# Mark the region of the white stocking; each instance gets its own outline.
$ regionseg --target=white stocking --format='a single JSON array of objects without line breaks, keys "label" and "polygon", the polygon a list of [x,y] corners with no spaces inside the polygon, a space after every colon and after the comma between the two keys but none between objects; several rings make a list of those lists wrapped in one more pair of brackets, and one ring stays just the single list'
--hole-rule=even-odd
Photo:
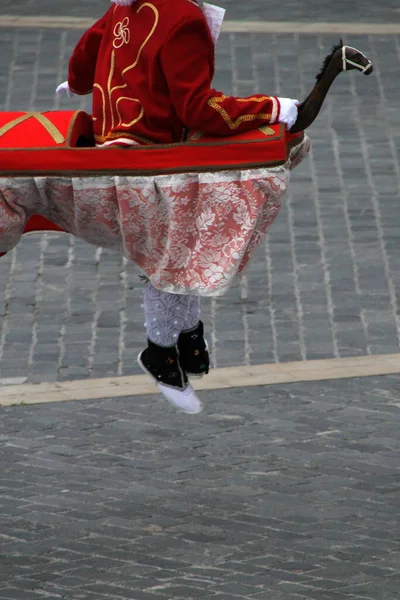
[{"label": "white stocking", "polygon": [[188,295],[173,294],[161,291],[157,289],[149,282],[144,289],[144,308],[146,323],[147,338],[159,346],[168,347],[176,344],[180,333],[185,330],[193,329],[198,323],[200,316],[200,298]]}]

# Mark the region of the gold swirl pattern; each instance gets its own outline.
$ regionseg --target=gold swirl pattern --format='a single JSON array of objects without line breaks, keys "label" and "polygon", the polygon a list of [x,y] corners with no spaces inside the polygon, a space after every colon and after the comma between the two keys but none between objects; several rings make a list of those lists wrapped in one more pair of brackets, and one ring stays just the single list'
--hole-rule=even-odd
[{"label": "gold swirl pattern", "polygon": [[117,49],[121,47],[125,44],[128,44],[130,40],[129,19],[127,16],[122,21],[117,23],[114,28],[113,32],[115,37],[113,41],[113,47]]},{"label": "gold swirl pattern", "polygon": [[[118,126],[127,127],[129,127],[135,124],[142,119],[143,115],[144,115],[144,111],[143,107],[142,107],[139,99],[131,98],[132,97],[127,97],[121,96],[123,97],[119,97],[116,103],[116,111],[118,115],[119,119],[119,121]],[[138,116],[134,119],[128,123],[126,123],[122,122],[122,118],[118,107],[119,103],[124,100],[131,101],[131,102],[138,103],[140,107],[140,112]]]},{"label": "gold swirl pattern", "polygon": [[156,28],[158,24],[159,18],[159,12],[157,8],[152,4],[147,2],[138,7],[137,14],[143,9],[147,7],[153,11],[155,17],[153,26],[152,26],[151,30],[148,35],[139,49],[137,56],[134,62],[122,71],[122,75],[125,75],[126,72],[137,66],[142,52],[146,45],[153,35]]}]

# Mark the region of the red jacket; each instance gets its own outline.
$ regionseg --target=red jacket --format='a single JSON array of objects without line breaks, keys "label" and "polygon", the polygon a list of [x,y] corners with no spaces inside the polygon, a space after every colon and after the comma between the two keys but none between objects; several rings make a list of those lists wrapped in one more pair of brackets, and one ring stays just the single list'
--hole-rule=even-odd
[{"label": "red jacket", "polygon": [[278,121],[280,109],[279,101],[274,97],[255,95],[250,98],[237,98],[225,95],[211,88],[214,71],[214,46],[206,20],[200,7],[191,0],[139,0],[130,6],[112,6],[103,17],[90,28],[79,41],[70,60],[68,80],[71,90],[79,95],[93,92],[93,112],[95,136],[97,144],[112,143],[122,139],[129,143],[169,143],[181,141],[186,128],[199,130],[209,134],[223,136],[240,132]]}]

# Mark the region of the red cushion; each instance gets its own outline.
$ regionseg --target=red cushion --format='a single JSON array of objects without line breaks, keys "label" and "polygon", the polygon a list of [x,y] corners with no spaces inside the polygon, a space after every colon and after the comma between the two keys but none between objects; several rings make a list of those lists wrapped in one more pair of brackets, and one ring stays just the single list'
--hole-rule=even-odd
[{"label": "red cushion", "polygon": [[93,137],[92,118],[83,111],[48,111],[43,113],[33,112],[0,112],[0,149],[11,149],[20,148],[36,150],[40,148],[51,147],[75,147],[79,136]]}]

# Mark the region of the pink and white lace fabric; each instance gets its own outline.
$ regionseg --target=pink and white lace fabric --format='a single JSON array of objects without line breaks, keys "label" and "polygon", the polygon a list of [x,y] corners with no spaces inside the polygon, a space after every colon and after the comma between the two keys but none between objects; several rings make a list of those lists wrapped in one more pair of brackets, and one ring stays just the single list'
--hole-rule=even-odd
[{"label": "pink and white lace fabric", "polygon": [[0,178],[0,252],[7,252],[19,242],[27,220],[33,214],[43,215],[68,232],[90,243],[122,252],[141,268],[156,288],[173,293],[213,296],[222,295],[246,266],[278,214],[289,182],[289,171],[305,157],[309,149],[309,140],[305,137],[304,141],[291,151],[290,159],[281,167],[248,170],[151,176],[49,177]]}]

